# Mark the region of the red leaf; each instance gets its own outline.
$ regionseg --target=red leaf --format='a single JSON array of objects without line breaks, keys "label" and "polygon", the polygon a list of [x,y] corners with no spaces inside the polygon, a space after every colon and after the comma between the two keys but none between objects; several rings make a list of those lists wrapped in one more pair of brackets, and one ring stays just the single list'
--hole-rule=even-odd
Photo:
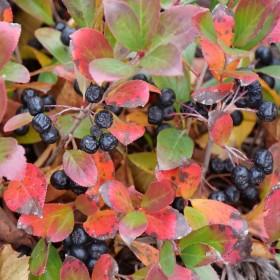
[{"label": "red leaf", "polygon": [[98,211],[93,214],[93,215],[89,216],[84,224],[84,227],[86,231],[91,237],[100,239],[104,239],[113,238],[115,235],[118,229],[118,220],[115,212],[111,210],[101,210],[103,211]]},{"label": "red leaf", "polygon": [[223,73],[223,77],[228,77],[240,80],[241,86],[246,86],[257,80],[258,80],[258,76],[256,73],[247,71],[224,71]]},{"label": "red leaf", "polygon": [[5,84],[3,80],[3,79],[0,78],[0,102],[1,106],[0,111],[0,123],[1,123],[5,114],[7,109],[8,101],[6,89]]},{"label": "red leaf", "polygon": [[44,175],[41,170],[34,165],[28,163],[26,167],[25,176],[21,181],[10,181],[8,187],[4,193],[4,198],[5,202],[9,208],[13,211],[21,214],[41,216],[45,200],[47,189],[47,183]]},{"label": "red leaf", "polygon": [[209,87],[205,88],[201,88],[193,92],[192,97],[195,101],[206,105],[212,105],[220,101],[226,97],[228,95],[229,95],[233,87],[233,83],[231,82],[229,83],[224,83]]},{"label": "red leaf", "polygon": [[263,42],[263,43],[267,44],[276,43],[280,42],[280,19],[278,19],[276,24],[272,30],[265,38]]},{"label": "red leaf", "polygon": [[24,177],[25,173],[26,165],[25,151],[23,147],[17,144],[17,141],[13,138],[4,137],[0,137],[0,178],[5,177],[9,180],[20,180]]},{"label": "red leaf", "polygon": [[0,43],[1,41],[0,48],[0,69],[9,61],[18,43],[21,31],[21,27],[19,24],[13,23],[4,22],[0,22]]},{"label": "red leaf", "polygon": [[125,123],[118,119],[115,119],[112,126],[108,129],[119,141],[121,143],[124,145],[128,145],[132,143],[143,136],[145,132],[145,128],[141,125],[140,125],[133,123]]},{"label": "red leaf", "polygon": [[158,180],[162,180],[167,179],[173,182],[173,184],[177,186],[177,194],[181,196],[186,199],[190,198],[195,192],[200,184],[202,168],[201,170],[201,166],[194,162],[192,163],[183,165],[177,168],[171,170],[161,171],[159,169],[156,173],[156,177]]},{"label": "red leaf", "polygon": [[280,237],[280,206],[279,202],[280,198],[280,188],[277,184],[273,189],[271,193],[267,196],[265,200],[264,213],[264,222],[265,228],[271,242],[274,241],[278,240]]},{"label": "red leaf", "polygon": [[77,197],[75,201],[75,206],[78,210],[84,214],[84,215],[89,216],[95,213],[98,209],[98,207],[95,201],[89,198],[87,195],[83,194]]},{"label": "red leaf", "polygon": [[178,211],[168,207],[156,213],[151,214],[147,214],[148,222],[148,226],[146,230],[147,235],[148,234],[156,237],[160,240],[171,239],[177,239],[181,238],[189,233],[191,229],[187,223],[183,215],[178,212]]},{"label": "red leaf", "polygon": [[220,80],[221,76],[222,73],[225,66],[225,56],[224,52],[221,48],[221,47],[209,40],[205,38],[201,38],[200,43],[202,50],[203,55],[209,67],[209,69],[214,77],[218,80]]},{"label": "red leaf", "polygon": [[19,128],[30,123],[31,122],[33,117],[27,112],[25,113],[19,114],[14,116],[7,121],[3,128],[4,132],[10,132]]},{"label": "red leaf", "polygon": [[45,238],[51,242],[59,242],[63,240],[73,231],[74,223],[74,218],[73,211],[70,205],[62,204],[49,203],[44,205],[43,212],[43,217],[41,218],[31,215],[21,215],[18,221],[18,228],[25,230],[29,234]]},{"label": "red leaf", "polygon": [[[206,199],[191,199],[192,207],[200,211],[207,219],[210,224],[222,224],[230,226],[239,234],[245,235],[248,230],[248,226],[246,220],[243,218],[238,210],[231,206],[218,201]],[[208,210],[211,209],[211,211]]]},{"label": "red leaf", "polygon": [[144,233],[147,227],[147,219],[144,213],[140,211],[134,211],[129,213],[123,217],[119,224],[119,232],[121,237],[127,245],[130,245],[132,241],[136,239],[136,238]]},{"label": "red leaf", "polygon": [[0,21],[12,22],[13,20],[13,15],[11,7],[8,1],[6,0],[2,0],[0,3]]},{"label": "red leaf", "polygon": [[148,83],[138,80],[131,80],[133,81],[128,81],[121,84],[110,92],[108,96],[107,96],[105,100],[106,104],[110,105],[114,105],[127,108],[135,108],[140,106],[144,107],[146,105],[149,100],[149,88]]},{"label": "red leaf", "polygon": [[80,150],[69,150],[64,152],[63,159],[63,167],[67,175],[75,182],[82,186],[92,186],[96,184],[97,180],[97,169],[93,158],[91,155],[84,152]]},{"label": "red leaf", "polygon": [[98,260],[95,265],[92,274],[92,280],[113,280],[115,275],[118,273],[118,266],[115,260],[108,254],[103,254]]},{"label": "red leaf", "polygon": [[217,144],[220,145],[224,145],[229,138],[231,134],[231,132],[233,128],[233,124],[232,119],[229,113],[225,113],[218,111],[213,111],[209,113],[209,117],[208,126],[210,138]]},{"label": "red leaf", "polygon": [[87,268],[84,263],[77,259],[71,256],[68,256],[64,261],[60,271],[60,280],[72,280],[76,279],[83,280],[90,280],[90,276]]},{"label": "red leaf", "polygon": [[153,182],[148,188],[142,200],[141,207],[145,209],[148,212],[157,212],[171,204],[174,199],[175,195],[175,190],[173,186],[172,187],[172,182],[168,180],[160,180],[162,181]]},{"label": "red leaf", "polygon": [[214,25],[217,36],[225,45],[230,46],[232,45],[233,39],[234,33],[233,35],[234,23],[234,19],[231,11],[225,6],[221,4],[218,4],[212,12]]},{"label": "red leaf", "polygon": [[89,72],[89,63],[93,60],[98,58],[111,57],[113,56],[113,51],[103,34],[96,30],[89,28],[81,28],[72,35],[71,47],[73,60],[76,66],[79,70],[87,79],[92,80],[91,76]]},{"label": "red leaf", "polygon": [[168,280],[199,280],[199,279],[192,270],[186,268],[176,264],[174,272],[169,278],[168,276]]},{"label": "red leaf", "polygon": [[100,188],[100,193],[104,201],[109,207],[118,212],[122,213],[126,213],[133,210],[134,209],[130,198],[128,189],[119,181],[115,180],[111,180],[104,183]]},{"label": "red leaf", "polygon": [[152,266],[149,271],[145,279],[146,280],[167,280],[170,279],[166,276],[165,275],[161,269],[158,264],[156,264]]}]

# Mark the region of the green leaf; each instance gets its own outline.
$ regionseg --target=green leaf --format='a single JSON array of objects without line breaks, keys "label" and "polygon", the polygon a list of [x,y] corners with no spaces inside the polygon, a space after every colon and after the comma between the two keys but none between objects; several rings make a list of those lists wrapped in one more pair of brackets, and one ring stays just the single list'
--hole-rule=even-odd
[{"label": "green leaf", "polygon": [[77,24],[81,27],[92,27],[94,22],[96,0],[63,0],[63,2],[71,16],[73,17]]},{"label": "green leaf", "polygon": [[38,276],[42,275],[46,271],[46,267],[48,259],[49,248],[46,243],[44,239],[40,239],[33,250],[31,255],[30,262],[30,272],[34,275]]},{"label": "green leaf", "polygon": [[39,133],[34,130],[32,126],[30,126],[29,129],[28,133],[22,136],[16,136],[17,141],[21,144],[34,144],[42,141],[40,136]]},{"label": "green leaf", "polygon": [[185,207],[184,211],[184,215],[189,224],[193,230],[195,230],[207,225],[208,223],[207,218],[198,210],[192,207]]},{"label": "green leaf", "polygon": [[277,79],[280,79],[280,65],[271,65],[269,66],[268,66],[261,68],[256,69],[257,72],[261,72],[262,73],[270,76]]},{"label": "green leaf", "polygon": [[38,81],[51,84],[55,84],[56,83],[58,78],[57,77],[54,73],[50,72],[43,72],[45,73],[40,73],[38,80]]},{"label": "green leaf", "polygon": [[46,272],[43,275],[39,276],[30,275],[29,280],[60,280],[60,269],[62,265],[62,263],[59,255],[56,249],[53,245],[50,245],[49,251],[49,255],[46,268]]},{"label": "green leaf", "polygon": [[4,80],[8,81],[21,83],[25,83],[29,82],[30,78],[30,76],[29,72],[27,68],[21,64],[10,61],[6,64],[5,64],[3,68],[1,69],[0,74]]},{"label": "green leaf", "polygon": [[38,19],[50,25],[54,24],[54,22],[52,16],[52,1],[50,0],[15,0],[12,2],[14,2],[22,9],[29,14]]},{"label": "green leaf", "polygon": [[136,153],[130,154],[128,155],[128,159],[136,166],[146,172],[149,173],[153,174],[154,170],[156,166],[156,154],[152,152],[142,152],[140,153]]},{"label": "green leaf", "polygon": [[185,134],[187,132],[178,130],[174,128],[167,128],[169,129],[162,130],[157,137],[157,158],[160,170],[166,170],[175,168],[179,166],[192,156],[194,144],[191,138]]},{"label": "green leaf", "polygon": [[176,262],[173,245],[171,241],[165,241],[162,246],[160,250],[159,261],[160,265],[162,270],[166,276],[171,276],[173,273],[175,268]]},{"label": "green leaf", "polygon": [[35,36],[44,47],[62,64],[67,63],[71,61],[71,59],[70,55],[68,51],[68,48],[63,45],[60,39],[60,32],[52,28],[44,27],[45,28],[40,28],[35,31]]},{"label": "green leaf", "polygon": [[219,280],[220,278],[217,273],[212,267],[211,265],[208,265],[199,267],[193,269],[196,274],[198,275],[200,280]]},{"label": "green leaf", "polygon": [[96,59],[91,62],[89,68],[90,73],[92,77],[97,83],[101,85],[104,81],[110,82],[119,80],[120,79],[127,78],[131,76],[135,73],[135,69],[134,66],[125,63],[117,59],[109,58],[99,58],[101,59]]}]

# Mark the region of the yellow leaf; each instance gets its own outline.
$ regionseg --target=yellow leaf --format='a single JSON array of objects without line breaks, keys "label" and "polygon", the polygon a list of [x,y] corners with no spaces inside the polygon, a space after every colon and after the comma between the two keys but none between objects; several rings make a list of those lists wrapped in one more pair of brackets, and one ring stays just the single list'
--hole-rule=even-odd
[{"label": "yellow leaf", "polygon": [[126,121],[129,122],[133,122],[140,125],[146,126],[148,125],[148,121],[147,114],[143,113],[145,112],[139,111],[134,111],[130,113],[126,116]]}]

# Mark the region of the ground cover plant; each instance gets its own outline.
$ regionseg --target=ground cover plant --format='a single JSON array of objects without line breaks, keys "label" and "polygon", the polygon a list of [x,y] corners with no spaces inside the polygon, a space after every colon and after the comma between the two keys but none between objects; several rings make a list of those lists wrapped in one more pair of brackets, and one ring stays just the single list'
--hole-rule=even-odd
[{"label": "ground cover plant", "polygon": [[0,0],[0,195],[0,279],[41,280],[106,280],[117,279],[130,280],[279,279],[280,245],[280,120],[278,116],[280,101],[280,3],[275,0],[200,1],[178,0],[28,0]]}]

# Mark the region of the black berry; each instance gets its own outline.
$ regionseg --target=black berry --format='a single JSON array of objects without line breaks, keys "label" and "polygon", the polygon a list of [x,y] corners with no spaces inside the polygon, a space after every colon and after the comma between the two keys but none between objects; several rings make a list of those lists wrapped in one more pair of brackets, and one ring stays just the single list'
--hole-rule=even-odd
[{"label": "black berry", "polygon": [[71,241],[73,245],[82,245],[89,241],[90,239],[89,235],[85,232],[84,228],[81,226],[76,225],[73,231],[70,236]]},{"label": "black berry", "polygon": [[173,127],[169,124],[167,123],[163,123],[159,125],[156,129],[156,134],[159,134],[162,130]]},{"label": "black berry", "polygon": [[163,118],[165,121],[172,120],[174,117],[174,115],[176,112],[175,108],[172,106],[166,106],[168,107],[164,107],[163,110]]},{"label": "black berry", "polygon": [[98,139],[100,138],[103,132],[102,131],[98,126],[94,125],[93,125],[90,130],[90,135],[95,138]]},{"label": "black berry", "polygon": [[16,135],[21,136],[25,135],[27,134],[29,130],[29,126],[27,125],[25,125],[21,127],[16,129],[14,132]]},{"label": "black berry", "polygon": [[248,169],[244,166],[239,165],[235,167],[234,168],[232,172],[232,178],[234,183],[237,187],[238,189],[243,190],[248,187],[249,183],[249,178],[250,174]]},{"label": "black berry", "polygon": [[46,95],[42,97],[45,111],[49,111],[49,110],[53,109],[53,107],[49,107],[47,106],[52,106],[56,105],[56,101],[54,97],[51,95]]},{"label": "black berry", "polygon": [[51,126],[51,128],[45,132],[41,134],[40,135],[44,143],[45,142],[47,144],[52,144],[56,142],[59,138],[59,133],[57,129],[53,126]]},{"label": "black berry", "polygon": [[257,166],[263,170],[265,174],[271,174],[273,170],[273,158],[272,154],[269,150],[263,149],[261,149],[257,151],[254,156],[254,161],[256,165]]},{"label": "black berry", "polygon": [[186,204],[184,199],[181,197],[176,197],[172,203],[171,206],[175,209],[179,211],[181,213],[185,212],[184,211],[185,205]]},{"label": "black berry", "polygon": [[76,195],[80,195],[86,193],[87,189],[88,188],[80,186],[76,185],[78,186],[73,186],[70,188],[72,192],[76,194]]},{"label": "black berry", "polygon": [[36,114],[42,113],[44,109],[44,105],[43,100],[41,97],[37,96],[34,96],[28,99],[27,100],[27,107],[29,111],[29,113],[33,116],[38,115]]},{"label": "black berry", "polygon": [[261,78],[261,79],[265,81],[271,89],[273,89],[275,85],[275,79],[272,77],[268,75],[262,73],[258,73],[258,74]]},{"label": "black berry", "polygon": [[100,240],[98,240],[94,239],[94,240],[88,247],[88,252],[90,257],[94,259],[98,259],[102,254],[107,253],[108,253],[109,250],[107,245],[104,241]]},{"label": "black berry", "polygon": [[239,201],[240,197],[240,192],[235,186],[231,186],[225,189],[226,201],[232,204],[236,204]]},{"label": "black berry", "polygon": [[227,173],[231,173],[234,167],[234,165],[230,159],[225,159],[224,162],[224,171]]},{"label": "black berry", "polygon": [[62,31],[65,29],[66,25],[64,22],[59,22],[55,25],[55,29],[61,32]]},{"label": "black berry", "polygon": [[57,189],[61,190],[62,189],[67,189],[69,185],[69,182],[68,177],[64,171],[65,170],[57,170],[59,171],[55,171],[51,176],[50,181],[51,185]]},{"label": "black berry", "polygon": [[104,151],[111,151],[117,147],[118,142],[117,138],[110,133],[104,133],[100,138],[100,148]]},{"label": "black berry", "polygon": [[248,108],[257,109],[259,108],[261,104],[263,99],[262,96],[262,89],[260,84],[259,81],[256,81],[245,87],[245,88],[247,91],[246,95]]},{"label": "black berry", "polygon": [[28,108],[24,106],[22,106],[18,107],[18,109],[16,111],[17,116],[19,114],[20,114],[29,112]]},{"label": "black berry", "polygon": [[86,248],[82,247],[84,246],[75,245],[70,248],[70,255],[75,257],[82,261],[86,261],[88,257],[88,253],[86,249]]},{"label": "black berry", "polygon": [[268,101],[264,101],[260,106],[258,110],[257,115],[259,119],[266,122],[270,122],[276,119],[278,114],[278,110],[276,105],[272,102]]},{"label": "black berry", "polygon": [[118,116],[119,115],[122,113],[123,109],[122,107],[119,107],[115,105],[106,105],[105,104],[104,109],[111,111],[113,113]]},{"label": "black berry", "polygon": [[103,128],[107,128],[111,127],[111,126],[113,122],[113,116],[111,112],[106,110],[102,110],[98,112],[97,112],[95,116],[95,123],[98,127]]},{"label": "black berry", "polygon": [[223,172],[224,170],[224,164],[223,160],[220,159],[216,157],[210,160],[210,170],[214,173],[218,174]]},{"label": "black berry", "polygon": [[103,88],[97,85],[91,84],[87,89],[85,94],[85,98],[87,102],[92,103],[97,103],[101,101],[104,93]]},{"label": "black berry", "polygon": [[271,49],[267,47],[262,46],[258,48],[257,49],[255,53],[255,58],[261,61],[264,65],[268,65],[272,63],[273,57],[273,55]]},{"label": "black berry", "polygon": [[79,146],[81,150],[85,151],[87,153],[92,154],[96,152],[98,150],[99,144],[97,139],[91,136],[86,136],[82,138]]},{"label": "black berry", "polygon": [[163,118],[163,110],[158,106],[151,106],[150,108],[149,106],[148,113],[148,122],[151,124],[160,124],[162,122]]},{"label": "black berry", "polygon": [[62,43],[67,46],[69,46],[70,42],[70,38],[71,40],[70,35],[71,35],[75,32],[75,31],[76,30],[71,28],[67,26],[62,30],[60,38]]},{"label": "black berry", "polygon": [[132,78],[132,80],[141,80],[146,82],[150,82],[149,81],[148,77],[144,74],[142,73],[141,73],[134,75]]},{"label": "black berry", "polygon": [[231,116],[233,123],[234,126],[238,126],[242,123],[243,119],[243,115],[241,111],[237,110],[233,112],[232,111]]},{"label": "black berry", "polygon": [[161,95],[159,97],[159,101],[161,105],[165,107],[165,106],[169,106],[173,105],[176,99],[176,97],[175,93],[172,89],[166,88],[167,89],[162,89],[161,91]]},{"label": "black berry", "polygon": [[33,117],[32,121],[32,125],[35,130],[40,133],[47,132],[45,131],[49,130],[52,124],[52,120],[46,115],[42,113],[40,113]]},{"label": "black berry", "polygon": [[69,248],[72,246],[72,242],[70,236],[68,236],[64,241],[63,239],[63,244],[64,248],[68,249]]},{"label": "black berry", "polygon": [[251,185],[258,185],[264,180],[265,174],[263,170],[263,169],[253,166],[250,170],[250,176],[249,181]]},{"label": "black berry", "polygon": [[249,187],[242,191],[241,193],[241,197],[245,205],[250,206],[250,207],[257,203],[259,199],[259,195],[258,191],[255,187],[251,186],[249,186]]},{"label": "black berry", "polygon": [[32,89],[28,89],[24,90],[21,96],[21,101],[23,105],[27,105],[28,104],[28,100],[32,97],[37,96],[37,93]]},{"label": "black berry", "polygon": [[221,202],[225,202],[226,200],[226,196],[224,192],[222,191],[216,191],[212,192],[209,196],[209,199],[216,200]]},{"label": "black berry", "polygon": [[92,258],[88,258],[86,261],[86,263],[85,263],[89,271],[93,271],[91,270],[93,269],[95,264],[97,261],[97,260]]}]

